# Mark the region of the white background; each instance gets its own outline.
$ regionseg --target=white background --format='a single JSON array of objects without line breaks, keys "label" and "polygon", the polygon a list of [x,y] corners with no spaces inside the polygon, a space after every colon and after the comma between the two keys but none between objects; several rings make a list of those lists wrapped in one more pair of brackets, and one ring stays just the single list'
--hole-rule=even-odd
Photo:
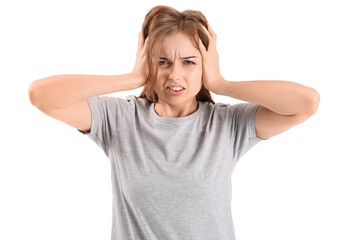
[{"label": "white background", "polygon": [[[22,1],[2,1],[0,5],[1,42],[0,47],[1,100],[0,203],[0,240],[29,239],[43,240],[110,239],[111,232],[112,202],[110,163],[106,156],[96,144],[72,127],[41,112],[30,103],[27,90],[31,81],[58,74],[82,74],[101,75],[130,73],[134,65],[137,47],[137,38],[147,11],[156,5],[168,5],[182,11],[187,9],[198,10],[204,14],[217,35],[217,49],[220,56],[220,69],[224,78],[230,81],[263,80],[284,80],[296,82],[316,89],[320,94],[321,100],[318,112],[305,122],[254,147],[240,161],[232,174],[233,198],[231,203],[237,240],[311,240],[347,240],[347,200],[346,107],[347,27],[347,9],[343,1],[296,0],[284,1],[277,0],[217,1],[160,1],[62,0],[57,1],[45,0]],[[234,104],[242,101],[211,93],[215,101]],[[129,91],[118,92],[110,95],[124,98],[128,95],[139,95],[142,88]]]}]

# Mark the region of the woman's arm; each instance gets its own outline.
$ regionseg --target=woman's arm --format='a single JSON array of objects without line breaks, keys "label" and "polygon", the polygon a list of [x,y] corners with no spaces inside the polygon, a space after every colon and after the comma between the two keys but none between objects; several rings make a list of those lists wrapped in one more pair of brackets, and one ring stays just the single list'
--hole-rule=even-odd
[{"label": "woman's arm", "polygon": [[315,89],[301,85],[297,83],[286,81],[245,81],[233,82],[224,80],[220,82],[219,94],[225,95],[245,101],[254,103],[260,105],[256,113],[255,121],[256,135],[262,139],[267,139],[283,132],[303,122],[313,115],[317,111],[320,100],[320,95]]},{"label": "woman's arm", "polygon": [[148,68],[146,50],[147,52],[147,43],[140,32],[138,35],[138,49],[137,49],[135,65],[131,73],[119,75],[84,75],[70,74],[56,75],[37,80],[31,83],[28,90],[30,100],[33,105],[38,107],[63,108],[91,97],[108,94],[110,93],[135,89],[145,85],[148,74]]},{"label": "woman's arm", "polygon": [[242,101],[251,102],[263,106],[276,113],[283,115],[291,115],[300,114],[315,113],[319,104],[320,96],[318,92],[314,89],[294,82],[284,81],[260,80],[254,81],[228,81],[224,80],[221,84],[219,94],[242,100]]},{"label": "woman's arm", "polygon": [[101,95],[138,88],[144,84],[143,79],[138,79],[131,74],[113,75],[89,75],[67,74],[56,75],[33,81],[29,87],[29,97],[32,104],[38,107],[48,107],[61,108],[69,106],[84,99],[96,96]]}]

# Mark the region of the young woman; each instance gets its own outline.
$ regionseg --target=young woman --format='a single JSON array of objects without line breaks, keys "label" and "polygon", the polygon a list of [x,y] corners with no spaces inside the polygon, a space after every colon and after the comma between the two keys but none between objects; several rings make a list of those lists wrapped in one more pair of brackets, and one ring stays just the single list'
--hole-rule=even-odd
[{"label": "young woman", "polygon": [[[231,208],[231,175],[235,165],[244,154],[256,144],[277,135],[306,120],[316,112],[319,104],[319,94],[316,90],[296,83],[285,81],[242,81],[238,82],[225,80],[220,73],[216,43],[216,35],[201,12],[189,10],[181,12],[167,6],[156,6],[148,12],[139,35],[137,56],[133,70],[130,74],[97,76],[93,75],[58,75],[34,81],[30,87],[29,94],[32,104],[48,115],[70,125],[96,142],[108,157],[111,163],[113,194],[113,210],[112,239],[160,240],[187,239],[191,240],[218,239],[223,240],[235,239]],[[233,105],[213,102],[210,91],[248,102]],[[128,95],[125,99],[102,95],[138,88],[144,86],[141,96]]]}]

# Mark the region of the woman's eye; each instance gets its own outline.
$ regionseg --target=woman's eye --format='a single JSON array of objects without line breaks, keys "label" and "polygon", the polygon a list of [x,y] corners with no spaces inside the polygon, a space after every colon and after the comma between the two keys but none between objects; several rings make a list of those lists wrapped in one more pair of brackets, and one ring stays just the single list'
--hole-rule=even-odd
[{"label": "woman's eye", "polygon": [[[185,62],[189,64],[187,65],[194,65],[196,64],[192,61],[186,60]],[[167,61],[159,61],[159,65],[166,65]]]},{"label": "woman's eye", "polygon": [[162,65],[161,63],[165,62],[167,61],[159,61],[159,64]]}]

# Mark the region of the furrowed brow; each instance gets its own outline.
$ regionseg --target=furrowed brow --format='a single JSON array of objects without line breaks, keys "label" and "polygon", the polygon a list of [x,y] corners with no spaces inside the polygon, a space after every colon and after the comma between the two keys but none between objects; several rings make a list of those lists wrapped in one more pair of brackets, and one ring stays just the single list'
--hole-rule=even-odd
[{"label": "furrowed brow", "polygon": [[[191,56],[187,57],[183,57],[179,59],[184,59],[184,60],[192,58],[197,58],[197,56]],[[170,60],[168,58],[164,57],[160,57],[160,59],[165,60]]]}]

